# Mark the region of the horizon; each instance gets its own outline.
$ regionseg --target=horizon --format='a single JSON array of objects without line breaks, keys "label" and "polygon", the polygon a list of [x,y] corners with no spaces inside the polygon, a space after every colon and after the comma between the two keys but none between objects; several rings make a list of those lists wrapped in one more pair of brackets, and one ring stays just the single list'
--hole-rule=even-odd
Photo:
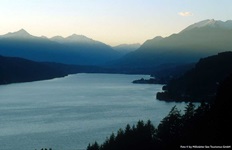
[{"label": "horizon", "polygon": [[232,1],[228,0],[216,1],[213,2],[209,0],[203,2],[199,0],[191,1],[174,1],[166,0],[161,2],[157,1],[146,1],[132,0],[112,2],[104,0],[95,1],[93,2],[81,0],[76,1],[72,0],[68,1],[60,0],[56,1],[52,0],[48,1],[42,0],[34,0],[30,1],[22,0],[19,2],[14,0],[10,1],[2,0],[0,7],[0,17],[1,21],[0,30],[0,36],[11,32],[15,32],[23,29],[32,35],[40,37],[45,36],[49,38],[56,36],[68,37],[73,34],[82,35],[87,37],[104,43],[111,46],[116,46],[122,44],[131,44],[138,43],[143,44],[146,40],[151,39],[157,36],[167,37],[171,35],[179,32],[190,25],[203,20],[212,19],[225,21],[227,20],[231,20],[232,11],[230,8]]},{"label": "horizon", "polygon": [[[63,39],[70,37],[74,35],[86,37],[84,38],[88,38],[95,41],[101,42],[108,45],[112,47],[115,47],[125,45],[132,45],[137,44],[142,45],[145,43],[120,43],[117,45],[110,45],[101,41],[97,40],[99,39],[94,39],[90,37],[88,37],[85,35],[73,33],[67,36],[57,35],[50,37],[48,37],[44,35],[39,36],[31,34],[31,33],[26,30],[22,28],[16,31],[11,31],[1,35],[0,36],[3,36],[9,34],[21,32],[25,32],[31,36],[42,38],[52,39],[53,38],[58,37],[65,38]],[[194,23],[188,26],[187,26],[181,30],[177,33],[173,33],[165,37],[157,35],[157,36],[150,39],[145,39],[145,41],[143,42],[145,42],[154,38],[159,37],[165,38],[171,36],[171,35],[180,33],[185,30],[189,27],[198,23],[200,23],[204,21],[223,21],[221,22],[225,23],[229,21],[232,21],[232,20],[224,20],[226,21],[211,19],[204,19],[206,20],[202,20]]]}]

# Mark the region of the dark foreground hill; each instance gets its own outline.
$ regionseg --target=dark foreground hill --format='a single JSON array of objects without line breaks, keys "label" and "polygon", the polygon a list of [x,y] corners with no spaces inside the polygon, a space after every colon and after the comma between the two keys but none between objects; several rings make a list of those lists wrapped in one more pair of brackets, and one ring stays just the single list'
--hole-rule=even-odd
[{"label": "dark foreground hill", "polygon": [[40,62],[36,62],[20,58],[14,57],[8,57],[0,56],[0,84],[6,84],[13,83],[26,82],[42,80],[55,78],[59,77],[63,77],[69,74],[71,74],[83,72],[89,73],[100,72],[105,72],[109,71],[98,67],[91,66],[87,66],[69,65],[57,63]]},{"label": "dark foreground hill", "polygon": [[40,80],[49,79],[57,77],[62,77],[66,75],[68,75],[61,70],[55,69],[44,64],[31,61],[19,58],[15,58],[7,57],[0,56],[0,84],[6,84],[20,82],[24,82]]},{"label": "dark foreground hill", "polygon": [[230,74],[232,73],[232,52],[224,52],[217,55],[212,56],[202,59],[196,64],[194,68],[189,71],[182,76],[176,79],[172,80],[165,86],[164,87],[164,92],[158,93],[157,94],[157,98],[161,100],[171,101],[175,100],[176,101],[194,101],[209,100],[214,96],[215,96],[218,85],[218,84]]}]

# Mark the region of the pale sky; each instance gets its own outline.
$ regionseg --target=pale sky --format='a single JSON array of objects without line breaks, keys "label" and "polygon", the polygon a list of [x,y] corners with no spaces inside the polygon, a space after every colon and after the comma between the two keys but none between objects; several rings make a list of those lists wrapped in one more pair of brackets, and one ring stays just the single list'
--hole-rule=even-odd
[{"label": "pale sky", "polygon": [[84,35],[95,40],[97,40],[113,46],[120,44],[142,43],[148,39],[158,36],[166,37],[174,33],[177,33],[189,25],[207,19],[213,19],[225,21],[232,19],[232,0],[0,0],[0,35],[17,31],[23,28],[33,35],[38,36],[43,36],[52,37],[58,35],[65,37],[75,33],[76,34]]}]

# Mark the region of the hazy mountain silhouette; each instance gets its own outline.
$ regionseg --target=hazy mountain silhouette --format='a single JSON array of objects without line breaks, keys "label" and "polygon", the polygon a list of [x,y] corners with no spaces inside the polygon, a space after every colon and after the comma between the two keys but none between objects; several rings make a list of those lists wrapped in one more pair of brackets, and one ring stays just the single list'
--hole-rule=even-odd
[{"label": "hazy mountain silhouette", "polygon": [[209,27],[216,28],[228,29],[232,29],[232,20],[225,21],[225,22],[218,20],[219,21],[212,19],[210,20],[204,20],[199,22],[192,25],[191,25],[182,31],[180,32],[183,32],[194,29],[195,28]]},{"label": "hazy mountain silhouette", "polygon": [[65,46],[70,50],[76,53],[78,53],[80,63],[81,62],[86,62],[83,64],[94,65],[100,65],[105,63],[105,62],[113,60],[118,58],[122,55],[121,54],[113,49],[109,46],[103,43],[89,38],[83,35],[78,35],[74,34],[65,38],[60,36],[57,36],[50,39],[51,40],[61,44]]},{"label": "hazy mountain silhouette", "polygon": [[14,33],[10,32],[4,35],[5,38],[12,38],[16,39],[27,38],[25,39],[29,38],[27,39],[33,38],[33,36],[29,34],[26,30],[22,29],[16,32],[12,32]]},{"label": "hazy mountain silhouette", "polygon": [[121,44],[113,47],[113,49],[124,55],[130,52],[137,50],[141,45],[138,43],[134,43],[136,44]]},{"label": "hazy mountain silhouette", "polygon": [[196,23],[188,27],[179,33],[178,34],[174,34],[170,36],[165,38],[159,37],[153,38],[155,39],[148,40],[137,50],[128,54],[116,62],[115,64],[126,67],[139,68],[143,68],[156,67],[162,64],[183,63],[187,63],[196,62],[200,58],[215,54],[219,52],[228,51],[232,50],[232,41],[231,43],[232,35],[232,21],[226,21],[226,22],[211,20],[206,20]]},{"label": "hazy mountain silhouette", "polygon": [[87,37],[83,35],[79,35],[75,34],[72,35],[71,35],[65,38],[61,36],[56,36],[51,38],[52,41],[55,41],[61,43],[73,43],[78,44],[76,43],[81,44],[85,44],[89,43],[90,44],[94,43],[97,44],[95,43],[101,44],[105,44],[97,41],[94,41],[94,40]]},{"label": "hazy mountain silhouette", "polygon": [[[82,35],[78,35],[74,34],[65,38],[60,36],[57,36],[50,39],[45,37],[37,37],[31,35],[23,29],[17,32],[7,34],[0,36],[0,55],[19,57],[37,61],[45,61],[69,64],[92,65],[100,65],[107,64],[111,67],[118,68],[122,72],[135,72],[139,73],[144,72],[150,72],[156,68],[162,66],[168,66],[162,64],[168,64],[169,66],[187,63],[197,62],[200,58],[212,55],[220,52],[232,50],[232,42],[230,41],[232,38],[232,21],[227,21],[225,22],[213,20],[205,20],[189,26],[177,34],[174,34],[166,38],[160,37],[155,37],[154,39],[148,40],[137,49],[138,45],[121,45],[113,48],[101,42],[89,38]],[[132,51],[125,55],[120,51]]]},{"label": "hazy mountain silhouette", "polygon": [[84,36],[75,35],[75,34],[66,38],[60,37],[54,37],[50,39],[43,37],[39,37],[33,36],[23,29],[16,32],[10,33],[0,36],[0,54],[6,56],[20,57],[36,61],[45,61],[62,63],[69,64],[93,65],[98,65],[103,64],[114,59],[119,58],[120,54],[109,46],[105,44],[88,38]]}]

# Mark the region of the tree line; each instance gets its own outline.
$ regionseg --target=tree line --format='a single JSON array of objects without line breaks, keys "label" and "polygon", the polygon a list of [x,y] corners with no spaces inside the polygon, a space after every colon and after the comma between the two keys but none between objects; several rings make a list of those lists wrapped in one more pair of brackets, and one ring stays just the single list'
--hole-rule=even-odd
[{"label": "tree line", "polygon": [[149,119],[147,122],[142,121],[138,121],[137,125],[130,126],[129,124],[123,129],[118,130],[117,134],[112,133],[102,144],[95,142],[88,145],[87,150],[151,150],[156,149],[160,150],[173,149],[179,149],[183,146],[188,145],[214,145],[218,146],[225,145],[229,145],[232,143],[229,139],[231,131],[231,117],[230,102],[232,99],[232,76],[230,76],[220,85],[217,94],[214,99],[212,103],[201,102],[200,106],[196,108],[194,104],[190,102],[186,106],[183,114],[174,106],[169,113],[160,123],[156,128]]}]

